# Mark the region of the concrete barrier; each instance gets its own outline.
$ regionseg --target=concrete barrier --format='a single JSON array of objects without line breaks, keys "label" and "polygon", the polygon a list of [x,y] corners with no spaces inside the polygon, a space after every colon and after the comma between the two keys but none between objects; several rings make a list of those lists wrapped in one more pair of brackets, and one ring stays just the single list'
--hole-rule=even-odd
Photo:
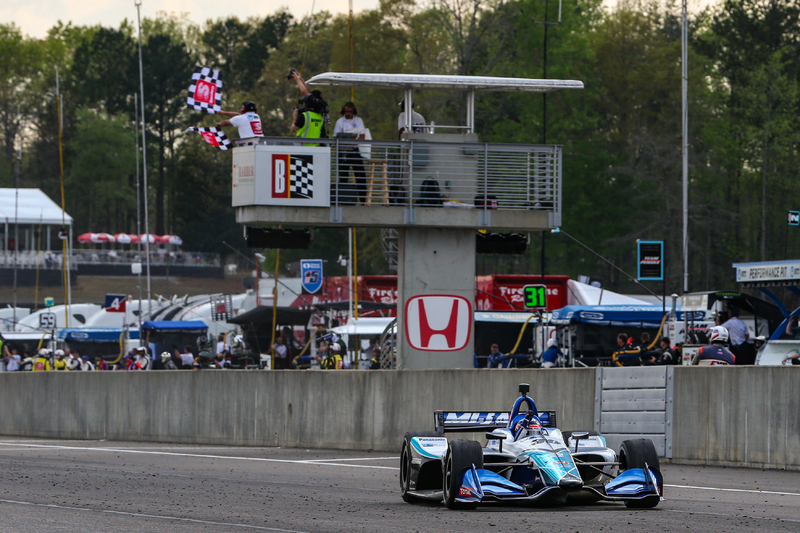
[{"label": "concrete barrier", "polygon": [[800,367],[738,367],[675,367],[674,402],[673,458],[675,462],[694,464],[800,469],[800,400]]},{"label": "concrete barrier", "polygon": [[536,370],[500,371],[451,370],[431,371],[254,371],[48,372],[0,373],[0,435],[38,437],[327,448],[397,451],[406,430],[433,430],[433,410],[507,410],[518,395],[518,383],[527,381],[539,409],[556,410],[560,427],[590,430],[593,416],[594,371],[590,369],[558,369],[545,372]]},{"label": "concrete barrier", "polygon": [[[557,411],[558,426],[568,430],[592,429],[594,425],[595,369],[553,369],[539,370],[340,371],[252,371],[50,372],[0,373],[0,435],[55,438],[92,439],[397,451],[404,432],[411,430],[432,430],[434,410],[506,410],[517,396],[519,382],[531,383],[531,394],[540,409]],[[682,463],[800,469],[800,371],[797,367],[675,367],[673,461]]]}]

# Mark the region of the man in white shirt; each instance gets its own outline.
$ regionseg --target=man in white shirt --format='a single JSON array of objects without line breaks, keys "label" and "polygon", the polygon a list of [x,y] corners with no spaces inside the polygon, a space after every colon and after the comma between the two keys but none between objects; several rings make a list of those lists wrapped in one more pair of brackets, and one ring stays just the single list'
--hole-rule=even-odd
[{"label": "man in white shirt", "polygon": [[[424,128],[420,127],[425,125],[425,120],[423,116],[415,111],[413,109],[414,104],[412,103],[412,128],[414,133],[420,133],[424,131]],[[405,103],[404,99],[400,101],[401,112],[398,118],[398,139],[401,139],[403,131],[406,131],[406,115]]]},{"label": "man in white shirt", "polygon": [[4,360],[6,364],[6,371],[17,371],[21,362],[21,358],[18,354],[16,348],[13,348],[9,351],[6,344],[3,348],[4,354]]},{"label": "man in white shirt", "polygon": [[[355,179],[355,195],[346,191],[340,192],[344,203],[364,203],[366,198],[366,176],[364,168],[364,161],[361,155],[357,144],[339,142],[339,174],[340,180],[348,181],[351,168]],[[357,116],[357,109],[353,102],[346,102],[340,110],[341,118],[337,120],[333,132],[333,137],[342,137],[364,139],[366,130],[362,119]]]},{"label": "man in white shirt", "polygon": [[750,338],[746,324],[742,320],[738,318],[739,314],[739,310],[732,306],[729,310],[731,318],[720,325],[727,329],[729,333],[730,349],[737,359],[737,363],[743,360],[744,343]]},{"label": "man in white shirt", "polygon": [[238,128],[239,138],[242,139],[258,137],[263,137],[262,127],[255,103],[251,101],[247,101],[242,104],[240,113],[229,112],[225,111],[219,111],[218,114],[230,117],[229,119],[220,121],[216,126],[220,128],[227,126],[234,126]]}]

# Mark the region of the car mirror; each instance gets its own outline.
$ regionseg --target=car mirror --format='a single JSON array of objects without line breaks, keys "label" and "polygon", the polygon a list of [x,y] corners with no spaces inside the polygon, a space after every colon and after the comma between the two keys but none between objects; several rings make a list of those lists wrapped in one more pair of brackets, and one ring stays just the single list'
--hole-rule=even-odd
[{"label": "car mirror", "polygon": [[571,434],[571,438],[575,441],[575,453],[577,453],[578,449],[579,441],[585,439],[589,438],[589,432],[585,431],[580,431],[582,432],[574,432]]},{"label": "car mirror", "polygon": [[503,442],[508,436],[506,433],[499,431],[492,431],[485,434],[486,438],[490,440],[499,440],[499,452],[502,452]]}]

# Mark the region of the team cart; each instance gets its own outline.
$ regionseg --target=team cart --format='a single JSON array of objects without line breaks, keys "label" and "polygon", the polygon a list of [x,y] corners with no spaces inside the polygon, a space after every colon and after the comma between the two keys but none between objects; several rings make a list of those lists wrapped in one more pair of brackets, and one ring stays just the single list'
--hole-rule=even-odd
[{"label": "team cart", "polygon": [[[663,480],[655,447],[650,439],[624,440],[618,453],[607,447],[604,437],[594,432],[560,431],[556,426],[556,413],[552,411],[538,411],[534,401],[527,394],[530,386],[524,383],[519,386],[520,397],[516,399],[510,412],[435,412],[435,432],[406,432],[401,449],[400,485],[403,501],[410,503],[423,500],[443,501],[449,509],[474,509],[481,503],[500,502],[563,504],[572,496],[582,495],[581,500],[599,500],[622,501],[629,508],[654,508],[663,498]],[[443,435],[448,432],[479,432],[486,431],[487,444],[483,447],[474,440],[449,440]]]}]

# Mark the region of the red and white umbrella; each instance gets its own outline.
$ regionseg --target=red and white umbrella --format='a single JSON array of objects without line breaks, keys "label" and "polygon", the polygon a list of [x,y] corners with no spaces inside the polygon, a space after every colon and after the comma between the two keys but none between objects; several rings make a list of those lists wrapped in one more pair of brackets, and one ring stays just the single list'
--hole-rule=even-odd
[{"label": "red and white umbrella", "polygon": [[158,237],[158,242],[164,244],[176,245],[179,246],[183,244],[182,240],[179,236],[175,235],[165,235]]},{"label": "red and white umbrella", "polygon": [[115,235],[114,234],[115,242],[122,244],[130,244],[138,241],[135,235],[131,235],[124,233],[120,233]]},{"label": "red and white umbrella", "polygon": [[89,243],[96,242],[92,239],[94,239],[96,234],[92,233],[85,233],[78,236],[77,239],[79,243]]},{"label": "red and white umbrella", "polygon": [[140,241],[143,243],[155,244],[157,241],[157,236],[152,234],[141,234],[139,237]]},{"label": "red and white umbrella", "polygon": [[116,242],[114,236],[107,233],[95,233],[97,234],[92,234],[92,238],[91,242],[96,243]]}]

